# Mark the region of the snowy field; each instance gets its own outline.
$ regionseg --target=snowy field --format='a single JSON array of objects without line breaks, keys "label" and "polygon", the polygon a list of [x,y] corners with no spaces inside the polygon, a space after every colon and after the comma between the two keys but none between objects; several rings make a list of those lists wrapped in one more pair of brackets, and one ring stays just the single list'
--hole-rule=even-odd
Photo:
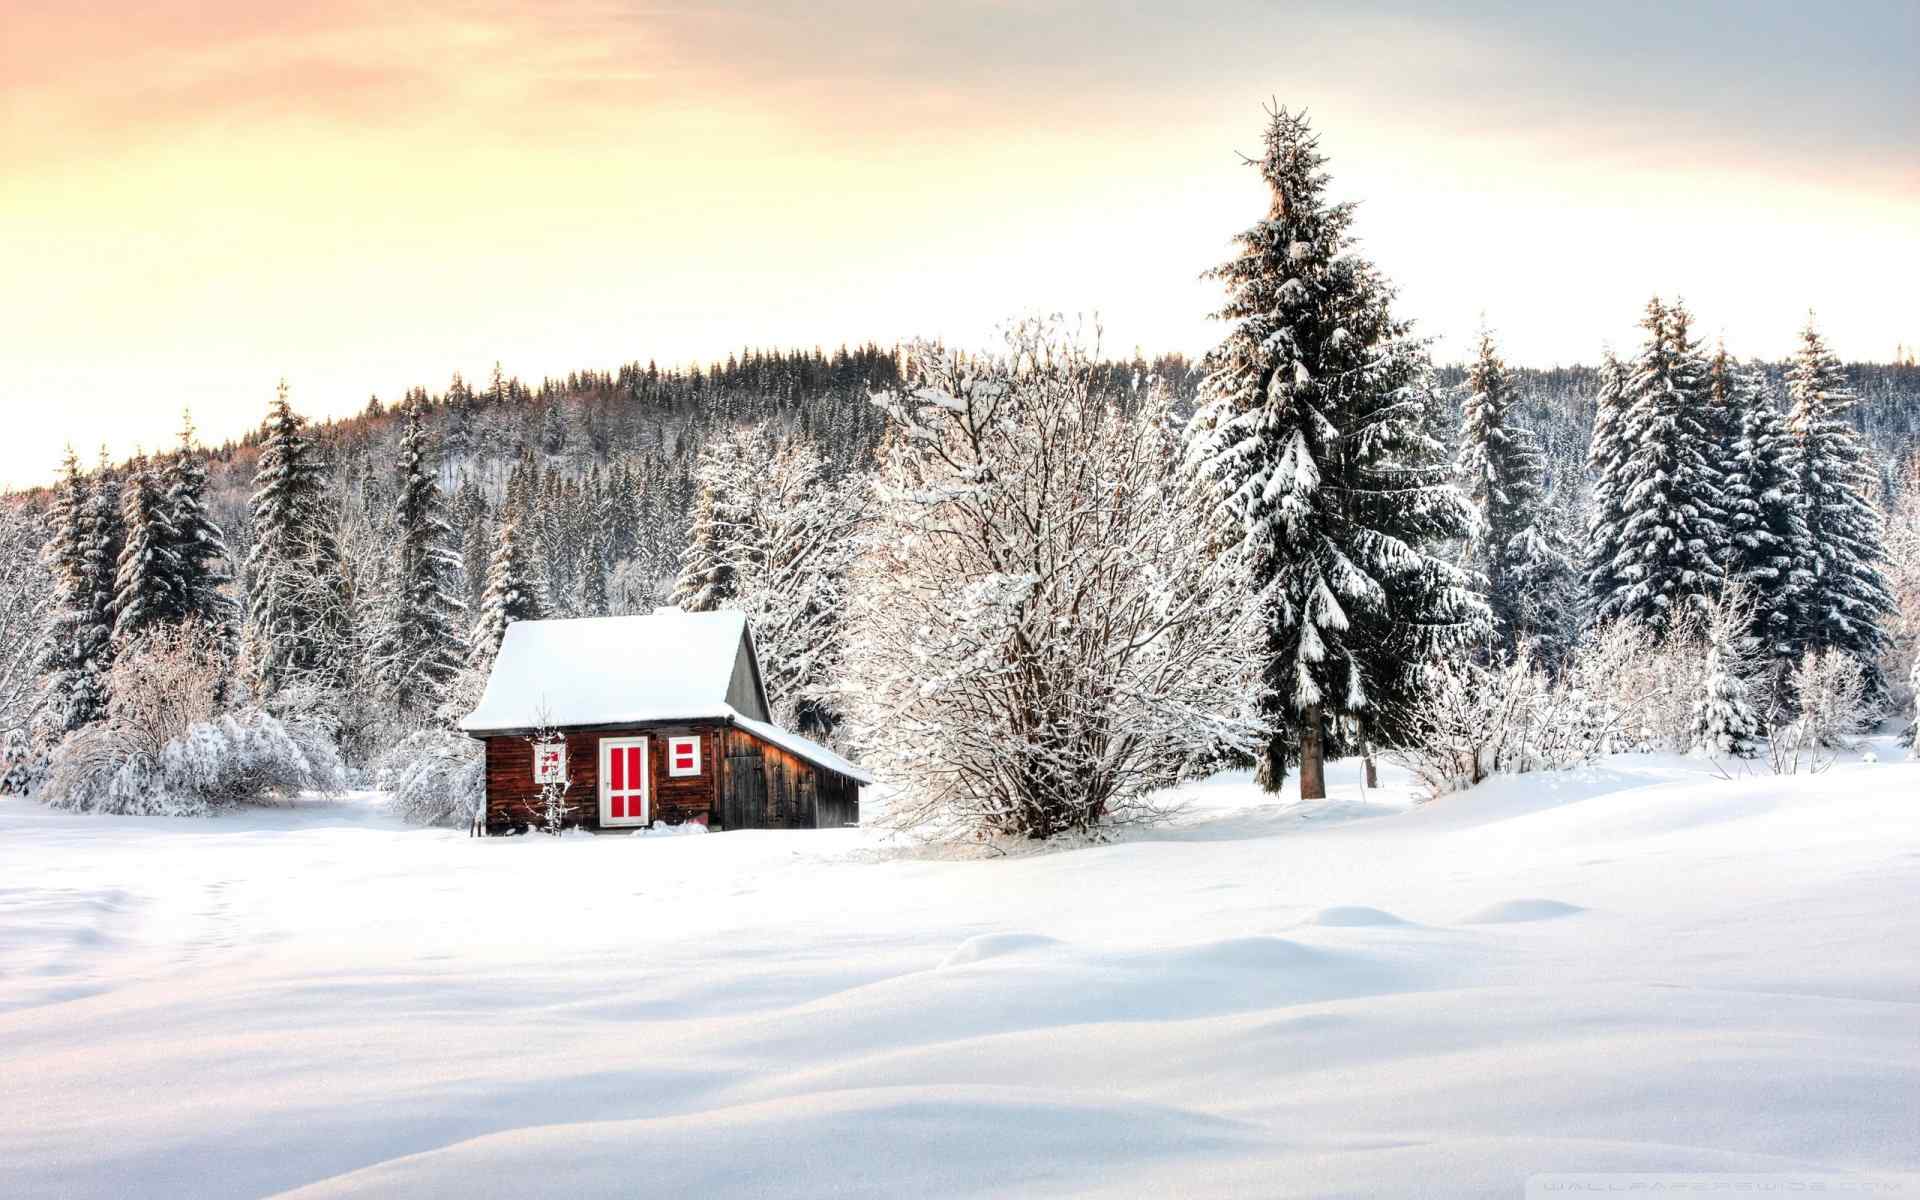
[{"label": "snowy field", "polygon": [[1624,758],[1576,774],[1515,778],[1419,808],[1392,786],[1362,799],[1349,767],[1326,804],[1270,803],[1237,776],[1194,787],[1177,822],[1105,845],[997,858],[896,845],[869,831],[488,840],[399,826],[365,796],[202,821],[67,816],[12,798],[0,810],[0,1196],[307,1196],[1517,1196],[1536,1171],[1920,1171],[1920,764],[1849,762],[1820,777],[1720,779],[1704,763]]}]

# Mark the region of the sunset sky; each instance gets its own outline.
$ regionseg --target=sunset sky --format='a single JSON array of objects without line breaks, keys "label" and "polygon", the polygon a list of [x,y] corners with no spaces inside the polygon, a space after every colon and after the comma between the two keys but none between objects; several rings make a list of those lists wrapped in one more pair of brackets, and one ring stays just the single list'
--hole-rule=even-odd
[{"label": "sunset sky", "polygon": [[977,344],[1004,318],[1037,309],[1101,313],[1110,351],[1205,350],[1216,289],[1196,278],[1264,206],[1257,177],[1237,157],[1256,150],[1268,100],[1312,110],[1341,196],[1362,201],[1357,229],[1445,360],[1457,356],[1483,310],[1516,362],[1593,361],[1605,339],[1625,343],[1649,293],[1681,294],[1737,354],[1781,356],[1810,305],[1842,357],[1883,359],[1920,340],[1920,3],[1603,4],[886,2],[643,4],[623,0],[102,2],[0,0],[0,403],[14,420],[0,446],[0,485],[49,479],[63,448],[169,446],[184,405],[212,441],[252,427],[283,375],[309,415],[343,414],[419,383],[440,391],[455,370],[482,380],[495,360],[526,379],[636,359],[707,360],[743,345],[807,345],[931,335]]}]

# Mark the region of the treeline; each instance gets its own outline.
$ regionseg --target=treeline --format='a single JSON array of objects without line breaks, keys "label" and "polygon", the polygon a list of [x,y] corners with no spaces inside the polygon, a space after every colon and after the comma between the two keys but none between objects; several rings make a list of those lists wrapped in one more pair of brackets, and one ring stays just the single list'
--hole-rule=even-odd
[{"label": "treeline", "polygon": [[[661,602],[749,611],[782,721],[881,758],[907,811],[1001,833],[1050,835],[1141,810],[1150,788],[1229,761],[1252,761],[1271,788],[1298,770],[1306,796],[1321,794],[1330,755],[1437,752],[1425,776],[1471,782],[1486,770],[1636,746],[1746,753],[1796,720],[1824,741],[1861,714],[1902,704],[1920,618],[1911,456],[1920,422],[1920,369],[1840,366],[1812,327],[1785,361],[1742,364],[1702,344],[1683,305],[1653,301],[1633,354],[1546,372],[1509,368],[1484,332],[1470,365],[1437,371],[1381,272],[1357,255],[1307,122],[1278,112],[1259,166],[1275,201],[1221,268],[1227,337],[1205,360],[1104,358],[1051,323],[1016,325],[1001,349],[970,356],[939,345],[809,352],[747,351],[711,368],[627,367],[526,384],[496,372],[484,388],[417,389],[344,420],[306,423],[283,385],[259,431],[236,444],[84,469],[70,456],[56,488],[10,508],[0,569],[47,603],[0,610],[0,718],[9,784],[75,807],[198,812],[265,780],[312,782],[336,745],[349,769],[395,776],[412,815],[444,819],[471,802],[471,748],[444,732],[472,703],[506,628],[516,620],[643,611]],[[1461,745],[1499,707],[1535,714],[1499,727],[1564,731],[1573,706],[1592,735],[1522,748]],[[1634,741],[1621,724],[1654,701],[1594,684],[1607,675],[1644,680],[1690,716]],[[144,679],[207,680],[196,705],[164,705]],[[1843,692],[1856,672],[1860,712],[1807,696]],[[1653,675],[1611,669],[1645,652]]]}]

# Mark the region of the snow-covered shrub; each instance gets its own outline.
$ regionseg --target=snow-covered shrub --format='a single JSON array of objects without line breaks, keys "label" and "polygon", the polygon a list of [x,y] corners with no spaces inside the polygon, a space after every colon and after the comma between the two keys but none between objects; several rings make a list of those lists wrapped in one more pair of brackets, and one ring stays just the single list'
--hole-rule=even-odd
[{"label": "snow-covered shrub", "polygon": [[485,764],[482,744],[472,739],[445,731],[430,730],[413,733],[381,758],[378,770],[381,786],[390,790],[393,810],[404,819],[415,824],[469,825],[485,804]]},{"label": "snow-covered shrub", "polygon": [[1843,650],[1807,651],[1795,666],[1788,681],[1797,714],[1793,719],[1777,723],[1770,732],[1770,764],[1776,773],[1793,774],[1803,770],[1819,771],[1830,765],[1837,753],[1852,746],[1851,739],[1871,721],[1873,709],[1868,671],[1859,659]]},{"label": "snow-covered shrub", "polygon": [[272,715],[256,709],[220,715],[209,721],[194,723],[154,751],[146,743],[146,734],[108,720],[67,737],[57,752],[42,797],[55,807],[78,811],[124,814],[195,816],[234,805],[288,797],[307,791],[330,793],[338,790],[341,768],[330,738],[318,728],[285,724]]},{"label": "snow-covered shrub", "polygon": [[1147,794],[1182,777],[1220,746],[1250,751],[1266,734],[1253,710],[1264,616],[1237,556],[1216,556],[1179,464],[1178,439],[1164,396],[1155,388],[1131,415],[1095,393],[1090,354],[1048,322],[1010,329],[1004,353],[979,360],[924,345],[913,351],[908,388],[876,397],[891,421],[876,481],[876,519],[851,579],[849,669],[840,704],[864,756],[894,783],[893,820],[987,834],[1042,837],[1144,814]]},{"label": "snow-covered shrub", "polygon": [[107,677],[108,696],[107,717],[130,747],[155,759],[167,744],[186,735],[191,727],[214,719],[217,701],[231,670],[223,644],[213,632],[196,623],[159,626],[121,651]]},{"label": "snow-covered shrub", "polygon": [[1389,753],[1411,771],[1428,798],[1470,787],[1493,775],[1569,768],[1615,748],[1630,708],[1612,686],[1596,693],[1587,686],[1605,671],[1623,646],[1637,644],[1635,638],[1610,636],[1584,648],[1584,663],[1578,650],[1568,669],[1556,678],[1540,665],[1543,655],[1524,639],[1507,659],[1486,668],[1464,658],[1437,665],[1430,674],[1431,687],[1412,708],[1413,740]]}]

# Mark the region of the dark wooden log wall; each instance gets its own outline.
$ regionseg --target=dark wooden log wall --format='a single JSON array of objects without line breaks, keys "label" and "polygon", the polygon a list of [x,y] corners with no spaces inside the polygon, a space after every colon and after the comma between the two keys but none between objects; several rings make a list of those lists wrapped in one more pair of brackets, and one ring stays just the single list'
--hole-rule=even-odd
[{"label": "dark wooden log wall", "polygon": [[[613,731],[569,732],[566,737],[571,785],[567,789],[568,824],[600,829],[598,795],[599,744],[602,738],[649,737],[650,819],[675,824],[694,819],[712,820],[718,791],[720,747],[728,729],[720,726],[676,725]],[[523,737],[503,736],[486,738],[487,831],[497,833],[538,824],[539,787],[533,782],[533,744]],[[690,734],[702,736],[702,772],[697,776],[673,778],[667,774],[666,738]]]},{"label": "dark wooden log wall", "polygon": [[[698,819],[723,828],[830,828],[859,824],[859,787],[850,778],[817,766],[732,726],[672,725],[613,731],[569,731],[566,736],[571,782],[567,792],[568,824],[599,830],[598,779],[600,739],[649,737],[651,819],[674,824]],[[486,738],[487,829],[496,834],[539,824],[539,787],[532,781],[533,743],[517,735]],[[695,777],[671,778],[666,767],[667,738],[691,734],[702,737],[703,772]]]},{"label": "dark wooden log wall", "polygon": [[728,728],[722,777],[718,823],[727,828],[829,828],[858,823],[858,787],[851,779],[819,767],[738,728]]}]

